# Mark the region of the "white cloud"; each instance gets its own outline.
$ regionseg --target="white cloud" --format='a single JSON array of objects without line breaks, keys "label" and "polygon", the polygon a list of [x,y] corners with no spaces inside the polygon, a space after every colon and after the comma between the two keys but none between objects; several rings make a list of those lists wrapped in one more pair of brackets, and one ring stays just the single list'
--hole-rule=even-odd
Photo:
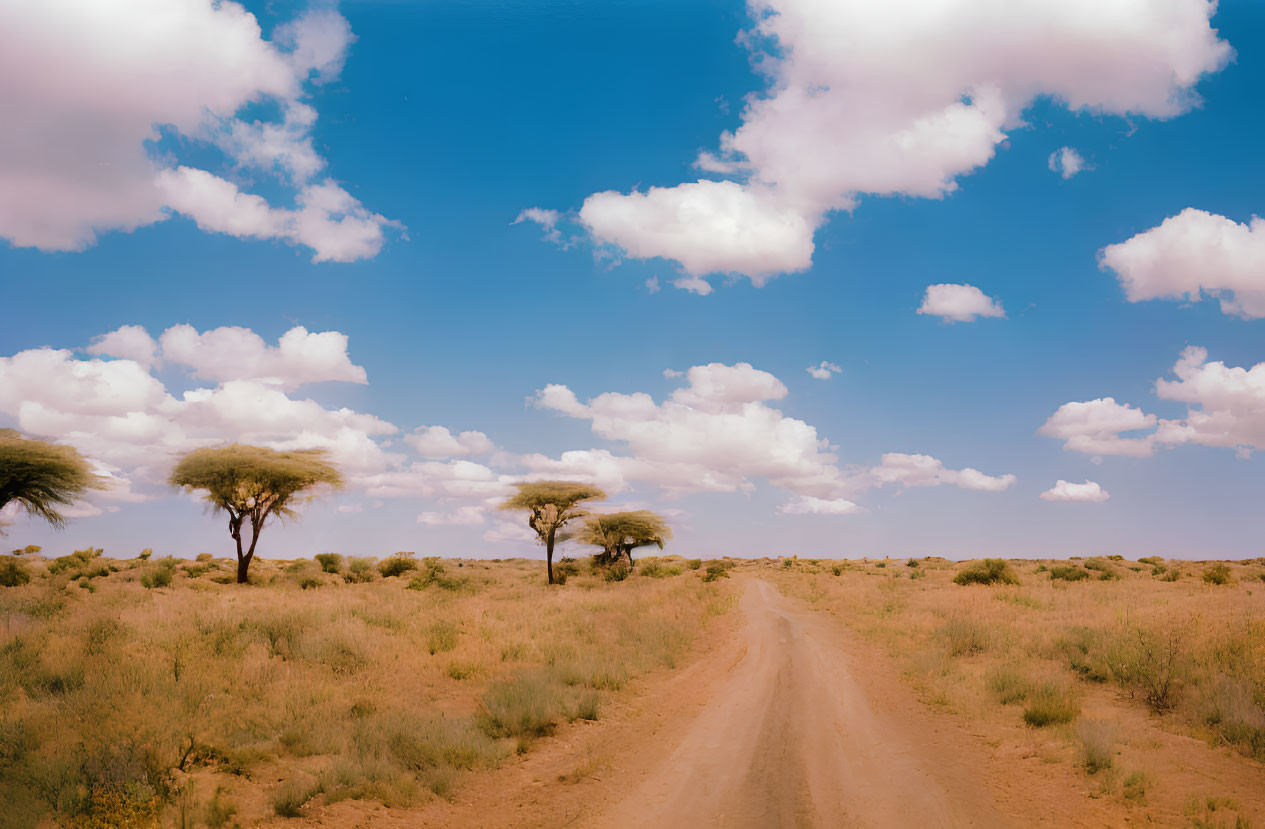
[{"label": "white cloud", "polygon": [[354,514],[361,513],[365,510],[362,504],[341,504],[336,507],[336,512],[347,514]]},{"label": "white cloud", "polygon": [[158,352],[158,344],[143,327],[135,325],[124,325],[112,332],[94,337],[91,345],[85,350],[89,354],[110,356],[132,360],[147,369],[159,362]]},{"label": "white cloud", "polygon": [[499,518],[494,523],[492,527],[483,533],[482,538],[486,541],[496,543],[512,543],[520,545],[528,545],[536,543],[537,537],[535,532],[526,526],[526,523],[519,520],[512,520],[508,518]]},{"label": "white cloud", "polygon": [[421,456],[431,459],[441,459],[488,454],[495,448],[491,440],[481,431],[465,431],[455,436],[448,428],[441,426],[422,426],[404,438]]},{"label": "white cloud", "polygon": [[1061,406],[1037,432],[1041,435],[1063,440],[1065,449],[1093,455],[1124,455],[1138,457],[1150,456],[1155,449],[1151,436],[1137,437],[1121,437],[1122,433],[1150,431],[1157,425],[1157,417],[1130,405],[1117,403],[1111,396],[1083,402],[1070,402]]},{"label": "white cloud", "polygon": [[766,93],[749,97],[738,130],[721,135],[719,153],[705,151],[696,162],[702,169],[742,180],[698,181],[628,193],[605,191],[586,198],[579,217],[597,243],[621,248],[630,258],[672,258],[691,276],[722,272],[744,273],[759,284],[774,274],[803,270],[811,264],[814,232],[832,211],[853,209],[862,193],[940,198],[956,190],[958,177],[986,165],[1035,97],[1048,96],[1077,111],[1158,118],[1174,117],[1198,103],[1192,87],[1206,74],[1224,66],[1233,52],[1209,24],[1216,5],[1208,0],[1172,0],[1150,3],[1133,0],[1014,0],[1007,2],[896,0],[877,4],[866,0],[748,0],[754,27],[744,38],[769,81]]},{"label": "white cloud", "polygon": [[216,381],[235,380],[256,380],[292,390],[303,384],[331,381],[365,384],[367,380],[365,369],[351,363],[347,353],[348,337],[338,331],[312,332],[301,326],[294,327],[281,336],[277,346],[270,346],[260,336],[249,329],[233,326],[221,327],[200,333],[190,325],[182,324],[167,329],[160,337],[163,361],[190,367],[195,377]]},{"label": "white cloud", "polygon": [[934,284],[927,287],[921,305],[917,310],[918,314],[934,315],[951,322],[972,322],[978,317],[1006,317],[1000,302],[987,296],[977,287],[967,284]]},{"label": "white cloud", "polygon": [[1060,479],[1053,488],[1041,493],[1039,497],[1046,501],[1067,502],[1090,502],[1099,503],[1107,501],[1110,496],[1098,483],[1087,480],[1081,484],[1073,483]]},{"label": "white cloud", "polygon": [[523,209],[510,224],[514,225],[524,222],[532,222],[540,226],[543,231],[543,239],[558,244],[563,244],[561,233],[557,225],[561,217],[560,211],[536,207]]},{"label": "white cloud", "polygon": [[[387,219],[371,212],[330,180],[314,180],[326,165],[313,148],[311,132],[317,113],[305,100],[311,86],[337,75],[352,37],[346,20],[330,9],[314,10],[276,29],[272,41],[265,40],[257,19],[235,2],[212,0],[115,0],[48,0],[0,5],[0,108],[9,127],[0,129],[0,235],[19,247],[74,251],[91,245],[101,231],[130,230],[163,220],[169,208],[193,217],[205,229],[251,238],[276,238],[313,248],[316,261],[347,261],[377,253]],[[223,149],[228,167],[275,172],[297,190],[297,209],[274,207],[208,171],[168,164],[177,147],[153,152],[146,145],[170,135]],[[237,116],[248,104],[276,103],[280,122],[243,121]]]},{"label": "white cloud", "polygon": [[710,295],[714,289],[712,285],[706,280],[700,277],[693,276],[678,278],[672,281],[673,286],[679,289],[702,296]]},{"label": "white cloud", "polygon": [[[1108,398],[1062,405],[1040,430],[1040,434],[1064,440],[1066,449],[1092,454],[1151,455],[1156,448],[1187,444],[1235,449],[1240,457],[1265,447],[1265,362],[1248,368],[1228,366],[1219,361],[1209,362],[1206,349],[1192,346],[1185,349],[1173,368],[1174,380],[1159,378],[1154,389],[1159,398],[1187,403],[1186,417],[1164,420]],[[1141,437],[1121,437],[1121,433],[1146,431]]]},{"label": "white cloud", "polygon": [[905,487],[938,486],[942,484],[953,485],[966,489],[995,492],[1003,491],[1011,487],[1016,481],[1016,475],[989,476],[973,468],[957,470],[949,469],[937,458],[921,454],[887,453],[882,456],[880,465],[869,469],[862,478],[872,485],[894,484]]},{"label": "white cloud", "polygon": [[1250,319],[1265,317],[1265,220],[1254,216],[1249,223],[1241,224],[1222,216],[1188,207],[1177,215],[1167,218],[1158,226],[1103,249],[1100,254],[1100,266],[1114,271],[1130,302],[1158,299],[1200,300],[1204,294],[1219,299],[1223,313]]},{"label": "white cloud", "polygon": [[819,365],[807,367],[806,372],[815,379],[822,380],[827,380],[834,374],[841,373],[842,369],[839,365],[832,363],[823,360]]},{"label": "white cloud", "polygon": [[653,294],[658,293],[661,289],[660,282],[657,276],[655,276],[647,279],[644,283],[648,293]]},{"label": "white cloud", "polygon": [[1065,180],[1069,179],[1088,168],[1084,158],[1073,148],[1065,146],[1053,152],[1048,159],[1048,166],[1050,170],[1059,174]]},{"label": "white cloud", "polygon": [[688,369],[688,383],[659,404],[648,394],[605,393],[582,404],[566,386],[550,385],[536,394],[535,405],[589,421],[596,436],[627,444],[632,456],[616,456],[603,449],[566,453],[557,461],[537,456],[527,459],[534,473],[587,472],[589,478],[617,490],[628,483],[654,483],[669,493],[750,491],[758,477],[800,495],[828,498],[842,497],[843,479],[827,446],[813,427],[766,405],[765,401],[782,399],[788,392],[780,380],[743,362],[730,366],[716,363]]},{"label": "white cloud", "polygon": [[863,508],[851,501],[844,499],[824,499],[812,497],[802,496],[778,507],[778,512],[787,515],[845,515],[865,512]]}]

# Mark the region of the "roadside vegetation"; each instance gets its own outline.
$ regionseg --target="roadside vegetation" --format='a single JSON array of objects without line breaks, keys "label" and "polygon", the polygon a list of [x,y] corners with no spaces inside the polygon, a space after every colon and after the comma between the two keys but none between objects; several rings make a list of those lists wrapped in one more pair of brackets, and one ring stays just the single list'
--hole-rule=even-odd
[{"label": "roadside vegetation", "polygon": [[607,702],[647,671],[678,666],[693,655],[691,644],[710,619],[732,607],[727,582],[711,583],[679,559],[646,560],[618,582],[587,561],[560,563],[570,574],[566,588],[549,588],[538,561],[461,562],[401,554],[377,560],[323,554],[316,560],[254,560],[248,585],[237,585],[239,562],[229,559],[113,558],[94,548],[47,560],[35,551],[0,557],[0,804],[0,826],[36,826],[42,819],[77,826],[225,826],[267,818],[304,816],[341,800],[360,799],[396,806],[453,794],[465,774],[499,765],[569,723],[600,719]]},{"label": "roadside vegetation", "polygon": [[[1181,562],[1150,557],[1135,562],[1114,556],[1059,561],[987,560],[957,564],[941,559],[923,559],[918,566],[893,570],[887,563],[787,560],[762,564],[760,574],[819,609],[833,611],[864,636],[886,647],[928,704],[986,725],[997,750],[1073,764],[1086,777],[1095,796],[1112,795],[1137,805],[1159,796],[1151,782],[1162,777],[1164,762],[1147,727],[1197,738],[1219,751],[1265,763],[1265,558],[1244,562]],[[1221,794],[1191,791],[1185,797]]]}]

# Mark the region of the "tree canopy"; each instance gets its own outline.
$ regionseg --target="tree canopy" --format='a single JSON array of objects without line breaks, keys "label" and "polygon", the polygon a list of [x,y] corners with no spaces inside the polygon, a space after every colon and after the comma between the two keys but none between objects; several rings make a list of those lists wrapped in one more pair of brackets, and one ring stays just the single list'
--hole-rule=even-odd
[{"label": "tree canopy", "polygon": [[672,533],[663,517],[649,510],[633,511],[587,515],[583,527],[572,536],[581,543],[599,546],[604,550],[597,558],[601,563],[610,564],[625,558],[632,564],[632,550],[644,546],[654,545],[662,549],[667,539],[672,538]]},{"label": "tree canopy", "polygon": [[552,560],[558,530],[571,520],[588,515],[579,505],[584,501],[606,498],[606,492],[595,486],[578,482],[554,481],[524,482],[515,485],[519,491],[500,505],[500,509],[528,511],[528,525],[536,532],[538,539],[546,548],[548,583],[554,584]]},{"label": "tree canopy", "polygon": [[100,478],[91,471],[87,462],[73,447],[24,438],[14,429],[0,429],[0,509],[14,501],[30,514],[42,518],[55,527],[64,527],[65,519],[57,507],[71,505],[90,489],[103,487]]},{"label": "tree canopy", "polygon": [[[260,532],[270,518],[290,519],[298,517],[294,507],[314,496],[310,491],[322,485],[337,489],[343,487],[343,478],[324,450],[305,450],[282,452],[262,447],[234,444],[228,447],[199,449],[189,453],[177,464],[168,481],[171,485],[191,492],[205,491],[204,497],[217,513],[228,513],[230,533],[237,545],[239,583],[246,582]],[[248,548],[243,548],[242,529],[245,522],[251,526],[251,537]]]}]

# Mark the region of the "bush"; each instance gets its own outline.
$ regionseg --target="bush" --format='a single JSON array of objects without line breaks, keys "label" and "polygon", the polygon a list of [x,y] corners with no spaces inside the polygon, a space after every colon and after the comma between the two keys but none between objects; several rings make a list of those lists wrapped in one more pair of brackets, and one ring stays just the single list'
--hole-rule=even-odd
[{"label": "bush", "polygon": [[1076,581],[1088,579],[1090,574],[1087,570],[1081,567],[1073,565],[1057,565],[1049,569],[1050,579],[1055,580]]},{"label": "bush", "polygon": [[985,585],[1003,584],[1016,585],[1020,583],[1015,571],[1005,559],[987,558],[970,565],[956,574],[954,578],[954,583],[960,585],[980,584]]},{"label": "bush", "polygon": [[642,564],[638,571],[639,575],[652,578],[665,578],[680,575],[682,572],[681,568],[673,566],[668,566],[656,561],[650,561]]},{"label": "bush", "polygon": [[702,565],[702,561],[698,559],[688,560],[686,563],[687,568],[690,570],[695,571],[700,569]]},{"label": "bush", "polygon": [[0,586],[7,587],[14,587],[28,584],[31,578],[29,569],[20,560],[13,556],[0,557]]},{"label": "bush", "polygon": [[1176,582],[1181,577],[1181,572],[1175,569],[1171,569],[1160,577],[1160,580],[1166,582]]},{"label": "bush", "polygon": [[1031,690],[1032,684],[1029,678],[1013,667],[1000,666],[988,675],[988,683],[991,690],[997,695],[998,701],[1002,704],[1012,704],[1026,700]]},{"label": "bush", "polygon": [[444,590],[453,591],[459,590],[466,585],[466,580],[446,575],[446,569],[436,556],[424,559],[422,572],[409,582],[407,588],[413,590],[423,590],[432,585]]},{"label": "bush", "polygon": [[1147,557],[1142,557],[1138,559],[1138,563],[1149,565],[1160,565],[1165,560],[1161,557],[1157,556],[1149,556]]},{"label": "bush", "polygon": [[947,620],[938,630],[939,635],[945,640],[947,651],[950,657],[971,656],[986,651],[991,643],[991,632],[988,625],[965,616],[954,616]]},{"label": "bush", "polygon": [[707,567],[702,577],[702,582],[712,582],[722,578],[729,578],[728,568],[721,563],[710,563]]},{"label": "bush", "polygon": [[398,553],[386,559],[379,564],[378,568],[384,578],[399,576],[407,572],[418,570],[418,563],[407,553]]},{"label": "bush", "polygon": [[356,558],[351,560],[348,567],[348,571],[344,575],[344,580],[348,583],[367,583],[373,581],[376,572],[370,560],[361,558]]},{"label": "bush", "polygon": [[315,577],[309,576],[301,580],[299,584],[300,588],[305,590],[310,589],[315,589],[321,587],[323,583],[321,580]]},{"label": "bush", "polygon": [[35,545],[27,545],[26,547],[13,550],[12,553],[15,556],[33,556],[37,555],[42,551],[42,547]]},{"label": "bush", "polygon": [[1180,626],[1174,623],[1165,630],[1158,632],[1139,627],[1124,629],[1112,644],[1110,662],[1115,680],[1133,696],[1139,696],[1157,714],[1174,708],[1182,693],[1190,670],[1190,657],[1185,648],[1185,634]]},{"label": "bush", "polygon": [[1028,725],[1039,728],[1051,725],[1070,723],[1079,713],[1079,705],[1071,689],[1055,682],[1047,681],[1039,686],[1031,693],[1023,715],[1024,720]]},{"label": "bush", "polygon": [[603,574],[606,581],[611,582],[621,582],[629,577],[632,571],[630,567],[626,563],[621,561],[606,567]]},{"label": "bush", "polygon": [[912,568],[916,568],[920,566],[919,562],[913,558],[909,558],[906,563],[906,566]]},{"label": "bush", "polygon": [[170,587],[177,564],[174,558],[169,557],[148,568],[141,578],[141,585],[148,589]]},{"label": "bush", "polygon": [[1084,562],[1084,567],[1088,570],[1096,571],[1100,573],[1099,580],[1103,581],[1114,580],[1118,580],[1119,576],[1116,570],[1107,559],[1100,557],[1094,557]]},{"label": "bush", "polygon": [[301,807],[322,790],[319,784],[290,781],[282,785],[273,796],[272,803],[275,813],[281,817],[292,818],[301,816]]},{"label": "bush", "polygon": [[202,563],[211,562],[214,560],[214,556],[211,554],[206,552],[196,555],[196,561]]},{"label": "bush", "polygon": [[494,683],[483,696],[477,720],[480,726],[489,736],[530,738],[546,736],[552,733],[563,714],[560,688],[541,673],[531,673]]},{"label": "bush", "polygon": [[1228,585],[1234,582],[1229,567],[1222,562],[1204,570],[1202,576],[1204,582],[1216,585]]},{"label": "bush", "polygon": [[143,561],[148,561],[152,556],[153,552],[151,548],[146,548],[139,553],[138,558]]},{"label": "bush", "polygon": [[336,553],[320,553],[314,557],[323,572],[334,574],[340,573],[342,568],[342,556]]}]

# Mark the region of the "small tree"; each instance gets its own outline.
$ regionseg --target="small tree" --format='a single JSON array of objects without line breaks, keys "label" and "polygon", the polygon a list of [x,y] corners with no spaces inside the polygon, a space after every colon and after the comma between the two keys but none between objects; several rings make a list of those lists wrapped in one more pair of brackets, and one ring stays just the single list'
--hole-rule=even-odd
[{"label": "small tree", "polygon": [[100,479],[92,473],[83,457],[73,447],[23,438],[16,430],[0,429],[0,509],[14,501],[30,514],[42,518],[57,529],[65,525],[65,519],[57,507],[71,505],[89,489],[102,487]]},{"label": "small tree", "polygon": [[[328,460],[325,450],[282,452],[255,446],[234,444],[225,448],[195,450],[184,457],[173,470],[168,483],[191,492],[202,490],[216,513],[222,511],[228,513],[230,534],[236,542],[238,565],[237,580],[239,584],[248,582],[248,569],[260,534],[267,521],[274,516],[282,519],[298,517],[293,507],[315,495],[306,493],[319,486],[342,487],[343,477]],[[251,535],[248,546],[244,550],[242,532],[245,523],[250,525]]]},{"label": "small tree", "polygon": [[602,547],[603,551],[596,558],[600,564],[612,564],[626,557],[629,567],[633,565],[632,550],[645,546],[654,545],[662,549],[666,540],[671,538],[672,534],[664,519],[653,511],[636,511],[588,515],[584,524],[574,537],[583,543]]},{"label": "small tree", "polygon": [[606,498],[606,492],[594,486],[577,482],[561,481],[541,481],[516,484],[518,492],[500,505],[501,510],[528,510],[528,525],[536,532],[538,539],[546,548],[548,583],[553,585],[554,579],[552,559],[558,531],[571,520],[588,515],[579,505],[583,501]]}]

